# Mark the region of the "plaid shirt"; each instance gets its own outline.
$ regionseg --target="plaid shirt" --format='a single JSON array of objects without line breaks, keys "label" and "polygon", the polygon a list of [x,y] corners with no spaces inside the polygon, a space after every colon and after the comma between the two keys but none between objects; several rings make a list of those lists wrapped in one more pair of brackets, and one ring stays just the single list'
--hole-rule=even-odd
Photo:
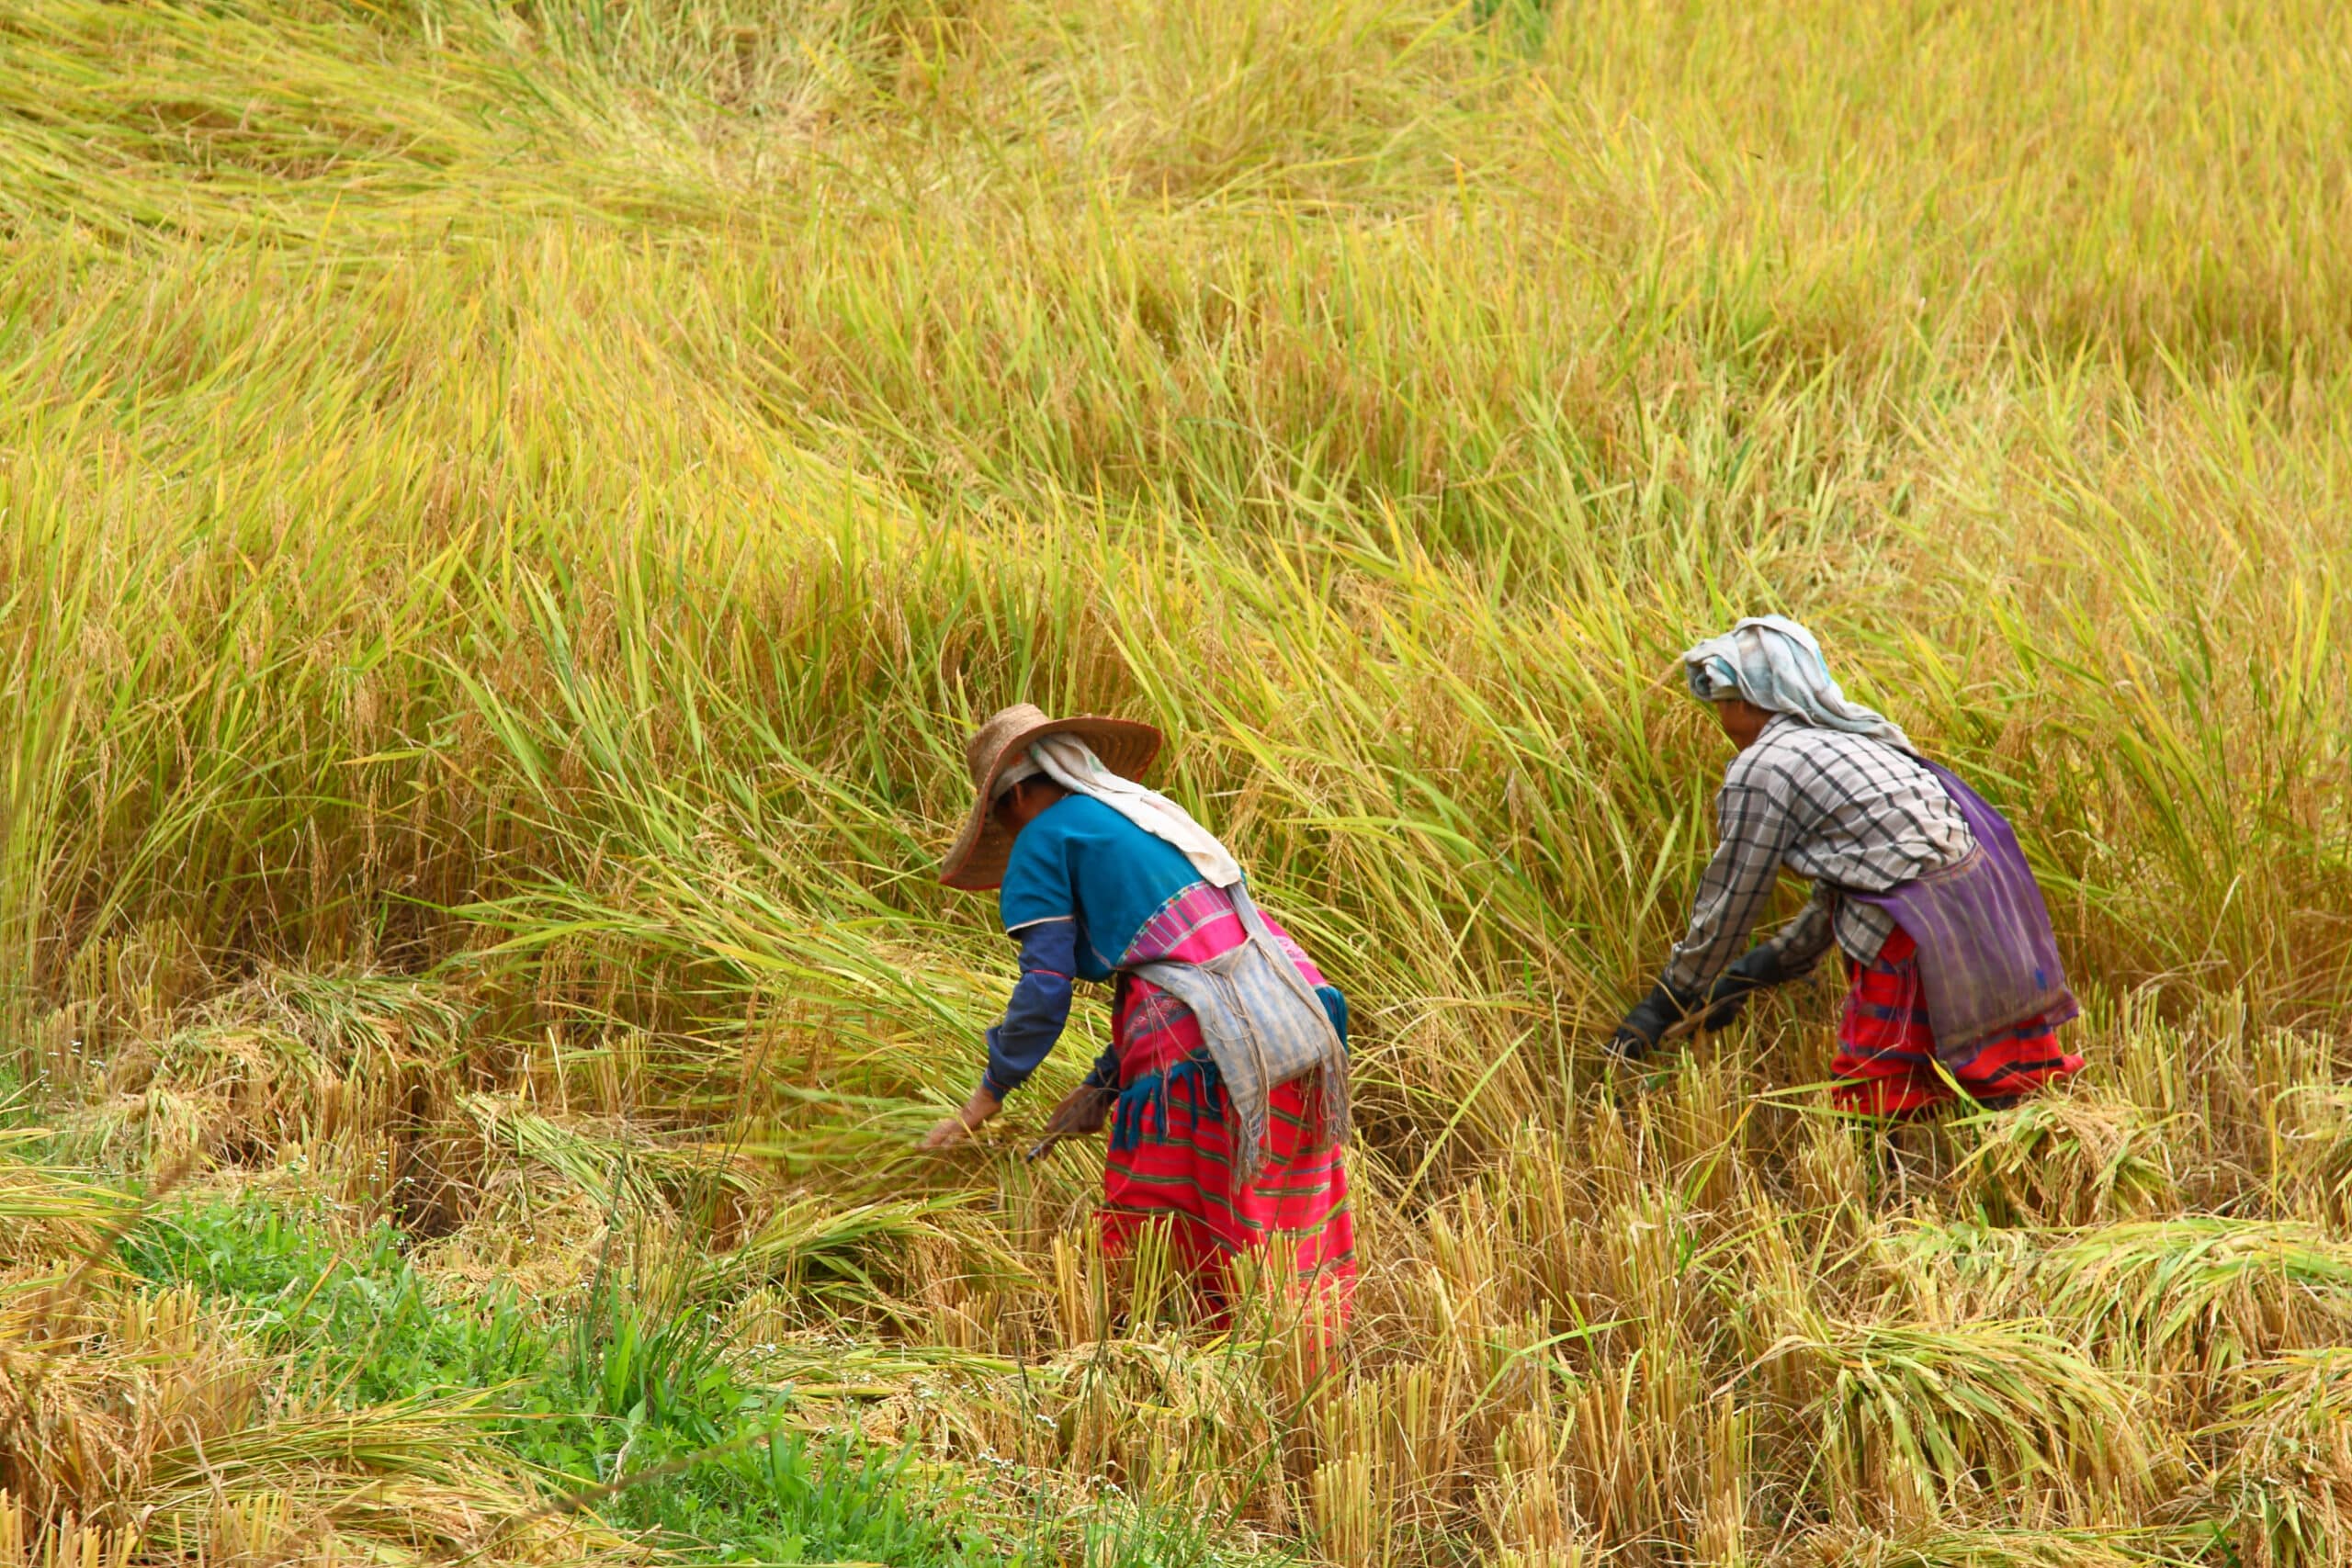
[{"label": "plaid shirt", "polygon": [[1894,924],[1883,910],[1837,897],[1839,886],[1877,893],[1958,862],[1974,844],[1966,821],[1936,778],[1908,754],[1873,739],[1820,728],[1784,714],[1768,723],[1756,743],[1733,759],[1717,798],[1719,847],[1701,880],[1688,933],[1673,951],[1664,978],[1684,993],[1703,989],[1740,955],[1783,867],[1817,884],[1814,899],[1794,920],[1770,940],[1791,974],[1807,971],[1834,942],[1860,963],[1873,960]]}]

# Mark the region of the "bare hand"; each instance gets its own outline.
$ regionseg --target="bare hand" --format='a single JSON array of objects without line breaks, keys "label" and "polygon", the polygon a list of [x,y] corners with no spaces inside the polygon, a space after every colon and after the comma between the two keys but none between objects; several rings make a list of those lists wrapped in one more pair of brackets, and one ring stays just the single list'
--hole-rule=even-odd
[{"label": "bare hand", "polygon": [[944,1151],[967,1141],[975,1131],[999,1111],[1001,1103],[984,1089],[976,1089],[970,1099],[956,1112],[934,1125],[920,1142],[918,1147],[926,1152]]},{"label": "bare hand", "polygon": [[948,1149],[969,1139],[971,1131],[959,1113],[951,1115],[933,1125],[919,1142],[918,1148],[925,1152],[937,1152]]},{"label": "bare hand", "polygon": [[1117,1097],[1114,1089],[1081,1083],[1058,1102],[1050,1115],[1045,1130],[1048,1137],[1062,1138],[1092,1134],[1102,1129]]}]

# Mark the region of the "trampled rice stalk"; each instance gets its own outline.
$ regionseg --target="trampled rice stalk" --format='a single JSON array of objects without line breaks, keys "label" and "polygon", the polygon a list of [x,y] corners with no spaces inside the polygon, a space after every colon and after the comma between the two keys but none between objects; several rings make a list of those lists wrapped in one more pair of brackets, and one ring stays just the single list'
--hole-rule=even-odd
[{"label": "trampled rice stalk", "polygon": [[2352,1322],[2352,1248],[2310,1223],[2248,1221],[2192,1215],[2076,1230],[2041,1232],[1922,1224],[1894,1233],[1887,1240],[1895,1271],[1919,1267],[1946,1269],[1972,1300],[1989,1312],[2038,1309],[2113,1370],[2130,1373],[2191,1374],[2199,1388],[2233,1366],[2288,1348],[2334,1344]]},{"label": "trampled rice stalk", "polygon": [[[45,1128],[18,1128],[0,1131],[0,1235],[19,1235],[20,1225],[61,1224],[88,1227],[103,1224],[137,1201],[133,1195],[92,1179],[86,1170],[24,1161],[11,1148],[45,1143],[53,1135]],[[10,1248],[17,1257],[29,1256],[32,1251],[18,1241]]]},{"label": "trampled rice stalk", "polygon": [[901,1395],[920,1382],[966,1382],[1010,1377],[1019,1370],[1016,1361],[1001,1356],[923,1345],[892,1346],[840,1335],[801,1331],[781,1340],[739,1346],[736,1357],[743,1372],[771,1385],[786,1386],[800,1399],[822,1401],[888,1398]]},{"label": "trampled rice stalk", "polygon": [[664,1212],[724,1194],[741,1201],[758,1190],[762,1178],[738,1152],[707,1141],[656,1136],[616,1136],[554,1121],[511,1099],[477,1094],[462,1097],[458,1107],[488,1143],[570,1182],[607,1211],[621,1205],[641,1211]]},{"label": "trampled rice stalk", "polygon": [[2199,1438],[2222,1458],[2206,1483],[2212,1508],[2241,1560],[2260,1568],[2309,1568],[2341,1562],[2352,1549],[2352,1350],[2334,1347],[2289,1353],[2237,1368],[2228,1381],[2237,1396],[2221,1420],[2204,1429]]},{"label": "trampled rice stalk", "polygon": [[2214,1543],[2211,1530],[2202,1527],[2132,1527],[2089,1529],[2006,1529],[1995,1527],[1874,1534],[1826,1535],[1802,1540],[1785,1560],[1829,1568],[2176,1568],[2205,1562]]},{"label": "trampled rice stalk", "polygon": [[1819,1388],[1811,1409],[1819,1429],[1821,1462],[1811,1485],[1817,1506],[1848,1518],[1918,1524],[1984,1509],[2021,1507],[2039,1495],[2053,1495],[2069,1506],[2136,1506],[2149,1495],[2165,1455],[2150,1452],[2142,1437],[2143,1397],[2039,1324],[1976,1320],[1942,1326],[1904,1324],[1832,1323],[1821,1338],[1791,1339],[1771,1355],[1804,1359]]},{"label": "trampled rice stalk", "polygon": [[[806,1194],[786,1199],[757,1224],[741,1247],[709,1260],[705,1284],[739,1289],[752,1282],[787,1286],[836,1306],[887,1306],[893,1298],[887,1285],[908,1243],[942,1235],[938,1219],[965,1206],[968,1200],[957,1195],[837,1206],[820,1197]],[[1002,1253],[981,1238],[974,1238],[974,1259],[983,1267],[1001,1258]]]},{"label": "trampled rice stalk", "polygon": [[2168,1127],[2131,1103],[2086,1093],[2044,1096],[2003,1113],[1974,1119],[1975,1142],[1951,1173],[1951,1182],[1983,1207],[1996,1223],[2059,1225],[2093,1224],[2140,1217],[2173,1207],[2177,1182],[2167,1162]]},{"label": "trampled rice stalk", "polygon": [[2191,1216],[2109,1227],[2064,1239],[2034,1269],[2053,1319],[2073,1325],[2117,1367],[2213,1374],[2278,1350],[2338,1342],[2352,1325],[2352,1247],[2307,1224]]}]

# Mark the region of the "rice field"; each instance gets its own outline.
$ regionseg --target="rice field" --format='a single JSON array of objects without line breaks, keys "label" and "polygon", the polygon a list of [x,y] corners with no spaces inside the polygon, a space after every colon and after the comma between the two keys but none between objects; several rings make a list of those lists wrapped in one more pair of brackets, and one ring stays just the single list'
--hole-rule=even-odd
[{"label": "rice field", "polygon": [[[2314,1568],[2352,1562],[2352,11],[2317,0],[1770,0],[1745,7],[1650,0],[0,0],[0,1565],[829,1562],[902,1564]],[[913,1141],[968,1091],[1014,972],[989,901],[935,886],[975,718],[1017,699],[1152,720],[1173,739],[1157,780],[1221,833],[1352,1003],[1362,1298],[1337,1356],[1272,1292],[1221,1327],[1191,1322],[1160,1262],[1106,1267],[1089,1225],[1099,1152],[1020,1158],[1107,1031],[1100,1000],[976,1147],[920,1156]],[[1726,750],[1673,666],[1683,645],[1765,609],[1812,624],[1845,680],[2008,812],[2037,863],[2086,1012],[2086,1074],[2064,1095],[1887,1139],[1826,1111],[1834,981],[1804,984],[1631,1083],[1604,1078],[1597,1046],[1679,932]]]}]

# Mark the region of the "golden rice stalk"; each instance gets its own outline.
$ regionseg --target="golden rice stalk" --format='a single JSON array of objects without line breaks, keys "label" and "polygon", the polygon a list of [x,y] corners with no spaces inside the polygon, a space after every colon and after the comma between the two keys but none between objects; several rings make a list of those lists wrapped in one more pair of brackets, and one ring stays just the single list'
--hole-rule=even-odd
[{"label": "golden rice stalk", "polygon": [[2167,1153],[2167,1123],[2126,1101],[2085,1091],[2038,1096],[2013,1109],[1970,1119],[1976,1141],[1948,1178],[1954,1191],[1998,1223],[2077,1225],[2142,1217],[2176,1207],[2177,1189]]},{"label": "golden rice stalk", "polygon": [[1566,1461],[1566,1424],[1556,1412],[1535,1408],[1517,1414],[1495,1441],[1494,1479],[1480,1497],[1480,1512],[1498,1557],[1514,1556],[1526,1561],[1579,1561],[1591,1553],[1595,1544],[1583,1531]]},{"label": "golden rice stalk", "polygon": [[1541,1549],[1502,1548],[1487,1560],[1496,1568],[1582,1568],[1603,1560],[1600,1550],[1583,1540],[1577,1540],[1566,1546]]},{"label": "golden rice stalk", "polygon": [[2282,1098],[2283,1139],[2287,1142],[2290,1176],[2307,1204],[2306,1213],[2316,1212],[2339,1227],[2352,1223],[2352,1088],[2332,1084],[2306,1087]]},{"label": "golden rice stalk", "polygon": [[1336,1568],[1385,1568],[1394,1542],[1386,1504],[1391,1496],[1375,1457],[1354,1451],[1317,1468],[1311,1478],[1309,1512],[1317,1547],[1323,1560]]},{"label": "golden rice stalk", "polygon": [[898,1397],[920,1387],[978,1386],[1019,1373],[1021,1363],[1004,1357],[923,1344],[899,1345],[799,1330],[779,1338],[742,1344],[737,1359],[745,1371],[770,1384],[788,1387],[797,1400],[826,1401]]},{"label": "golden rice stalk", "polygon": [[2340,1563],[2352,1554],[2352,1351],[2339,1346],[2290,1353],[2238,1368],[2229,1380],[2239,1395],[2222,1417],[2199,1435],[2227,1455],[2206,1483],[2211,1512],[2220,1518],[2237,1558],[2255,1568],[2312,1568]]},{"label": "golden rice stalk", "polygon": [[220,1535],[223,1509],[250,1508],[264,1498],[285,1509],[280,1527],[413,1555],[487,1554],[526,1561],[568,1551],[594,1538],[594,1529],[541,1510],[540,1499],[485,1440],[501,1418],[481,1394],[417,1399],[351,1411],[294,1412],[157,1451],[145,1484],[121,1501],[154,1542],[177,1551],[203,1551]]},{"label": "golden rice stalk", "polygon": [[[1062,1358],[1074,1397],[1109,1393],[1111,1404],[1089,1404],[1095,1451],[1107,1456],[1110,1473],[1129,1475],[1207,1517],[1250,1516],[1280,1529],[1312,1523],[1293,1513],[1302,1498],[1312,1507],[1311,1475],[1316,1464],[1310,1411],[1302,1411],[1285,1396],[1283,1376],[1250,1347],[1227,1344],[1196,1348],[1173,1338],[1136,1349],[1132,1341],[1111,1341],[1116,1350]],[[1090,1434],[1076,1430],[1067,1462],[1071,1475],[1084,1477]],[[1387,1516],[1382,1499],[1370,1498],[1374,1524]],[[1374,1483],[1380,1480],[1377,1456],[1366,1454]]]},{"label": "golden rice stalk", "polygon": [[605,1539],[591,1524],[544,1517],[530,1485],[490,1439],[501,1417],[481,1394],[402,1401],[355,1410],[311,1407],[283,1391],[288,1370],[261,1358],[232,1324],[184,1288],[166,1292],[78,1297],[68,1310],[0,1314],[0,1473],[25,1516],[42,1523],[19,1536],[64,1541],[73,1519],[97,1530],[135,1529],[140,1551],[230,1561],[309,1558],[351,1546],[353,1555],[485,1553],[493,1562],[542,1561],[601,1551]]},{"label": "golden rice stalk", "polygon": [[199,1151],[211,1161],[254,1165],[274,1164],[282,1150],[312,1135],[319,1110],[330,1092],[332,1075],[305,1042],[282,1029],[224,1022],[174,1032],[150,1050],[130,1050],[115,1058],[108,1087],[126,1099],[121,1119],[138,1131],[145,1154],[160,1162]]},{"label": "golden rice stalk", "polygon": [[1083,1224],[1057,1233],[1052,1245],[1055,1320],[1061,1344],[1069,1348],[1108,1338],[1112,1323],[1111,1272],[1102,1250],[1100,1226]]},{"label": "golden rice stalk", "polygon": [[2142,1434],[2143,1402],[2130,1388],[2041,1325],[2026,1322],[1973,1321],[1946,1325],[1893,1323],[1827,1323],[1817,1337],[1793,1337],[1773,1354],[1804,1359],[1821,1389],[1807,1413],[1817,1427],[1822,1464],[1815,1483],[1821,1505],[1841,1517],[1907,1525],[1967,1516],[1972,1510],[2007,1508],[2036,1494],[2137,1505],[2151,1495],[2160,1460]]},{"label": "golden rice stalk", "polygon": [[1600,1542],[1613,1548],[1652,1541],[1662,1529],[1679,1528],[1703,1512],[1710,1478],[1707,1455],[1713,1424],[1707,1371],[1688,1353],[1664,1353],[1648,1347],[1594,1371],[1576,1390],[1574,1405],[1562,1427],[1560,1464],[1574,1516]]},{"label": "golden rice stalk", "polygon": [[[81,1116],[76,1131],[103,1149],[127,1145],[160,1163],[194,1153],[215,1164],[269,1167],[301,1146],[337,1152],[346,1164],[371,1149],[388,1149],[396,1186],[440,1185],[422,1172],[409,1151],[430,1138],[447,1114],[468,1013],[436,984],[401,977],[274,969],[206,1004],[198,1021],[129,1044],[110,1058],[106,1081],[109,1097]],[[412,1203],[435,1195],[418,1190],[399,1194]]]},{"label": "golden rice stalk", "polygon": [[1968,1225],[1917,1224],[1883,1237],[1888,1271],[1898,1282],[1917,1269],[1937,1270],[1981,1311],[2045,1314],[2116,1371],[2194,1373],[2200,1382],[2238,1364],[2287,1349],[2335,1343],[2352,1324],[2352,1247],[2307,1222],[2243,1220],[2213,1215],[2192,1215],[2066,1231],[1988,1230]]},{"label": "golden rice stalk", "polygon": [[608,1261],[613,1213],[576,1188],[549,1182],[542,1190],[540,1173],[492,1168],[483,1174],[481,1200],[455,1230],[416,1247],[411,1255],[418,1267],[452,1289],[473,1293],[510,1287],[526,1298],[554,1302],[565,1300],[594,1278],[601,1262]]},{"label": "golden rice stalk", "polygon": [[760,1178],[748,1163],[724,1147],[613,1135],[574,1124],[559,1123],[511,1097],[470,1094],[459,1098],[458,1107],[491,1147],[512,1151],[518,1159],[548,1171],[582,1190],[604,1209],[624,1206],[642,1211],[666,1212],[683,1200],[711,1197],[722,1192],[740,1197],[754,1190]]},{"label": "golden rice stalk", "polygon": [[2197,1562],[2211,1543],[2209,1531],[2177,1528],[2071,1529],[1964,1527],[1887,1534],[1869,1532],[1826,1532],[1801,1539],[1772,1562],[1811,1568],[2150,1568],[2154,1565]]},{"label": "golden rice stalk", "polygon": [[1354,1424],[1380,1447],[1396,1517],[1402,1526],[1429,1531],[1453,1520],[1468,1503],[1478,1472],[1470,1461],[1469,1446],[1483,1423],[1474,1416],[1484,1391],[1426,1362],[1408,1359],[1390,1366],[1350,1391],[1361,1404]]},{"label": "golden rice stalk", "polygon": [[[954,1195],[837,1206],[812,1193],[786,1199],[760,1222],[741,1248],[710,1261],[710,1284],[760,1282],[803,1291],[820,1301],[838,1305],[888,1303],[898,1261],[914,1241],[944,1235],[937,1217],[963,1207],[968,1200]],[[981,1248],[984,1262],[992,1256],[991,1248]]]},{"label": "golden rice stalk", "polygon": [[28,1128],[0,1131],[0,1255],[18,1263],[58,1257],[80,1249],[108,1225],[119,1222],[137,1201],[131,1195],[92,1179],[87,1173],[61,1167],[26,1162],[10,1153],[10,1145],[20,1146],[46,1139],[47,1130]]},{"label": "golden rice stalk", "polygon": [[54,1521],[34,1517],[6,1488],[0,1488],[0,1568],[127,1568],[140,1544],[138,1532],[133,1529],[104,1529],[86,1527],[71,1518]]},{"label": "golden rice stalk", "polygon": [[2072,1325],[2117,1366],[2212,1373],[2278,1351],[2337,1342],[2352,1325],[2352,1247],[2305,1223],[2242,1221],[2211,1215],[2109,1226],[2072,1237],[2047,1253],[2033,1272],[2050,1315]]},{"label": "golden rice stalk", "polygon": [[192,1433],[209,1436],[237,1429],[251,1420],[266,1381],[264,1366],[248,1343],[217,1314],[202,1309],[190,1291],[109,1297],[81,1294],[61,1303],[45,1292],[29,1294],[0,1318],[0,1471],[19,1500],[43,1519],[74,1516],[95,1524],[107,1522],[106,1511],[143,1486],[157,1451]]}]

